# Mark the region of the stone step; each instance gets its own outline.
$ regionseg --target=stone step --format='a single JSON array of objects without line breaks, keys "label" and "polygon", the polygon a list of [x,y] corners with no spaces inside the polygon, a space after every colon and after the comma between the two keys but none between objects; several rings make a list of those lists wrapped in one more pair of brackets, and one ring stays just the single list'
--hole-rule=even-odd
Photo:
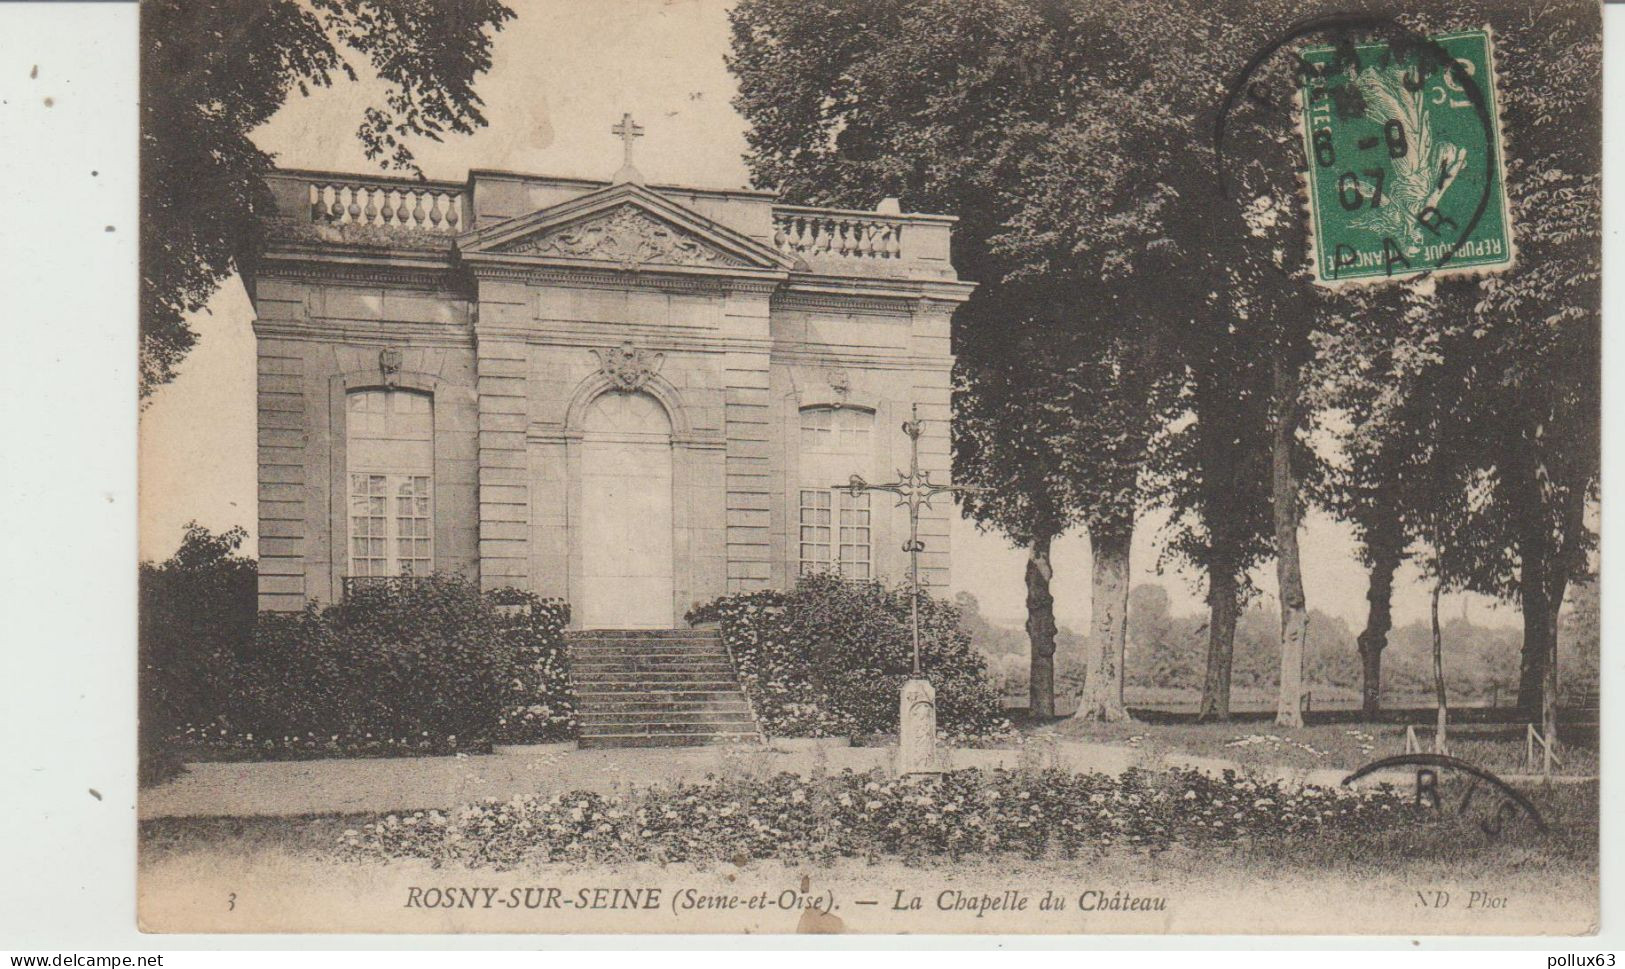
[{"label": "stone step", "polygon": [[611,641],[575,641],[568,644],[569,651],[573,654],[678,654],[698,652],[716,653],[726,655],[727,651],[719,640],[690,641],[645,641],[615,640]]},{"label": "stone step", "polygon": [[589,709],[602,702],[623,703],[704,703],[735,700],[743,701],[743,693],[736,685],[729,689],[671,690],[647,689],[639,684],[619,685],[625,688],[597,689],[583,688],[581,684],[577,684],[576,696],[582,710]]},{"label": "stone step", "polygon": [[750,707],[747,701],[740,696],[732,699],[700,702],[674,701],[662,697],[657,699],[632,701],[596,700],[584,706],[578,715],[582,717],[620,715],[639,715],[655,713],[712,713],[728,715],[750,715]]},{"label": "stone step", "polygon": [[638,673],[647,672],[670,673],[697,673],[716,674],[721,677],[733,678],[734,668],[725,661],[715,660],[626,660],[584,661],[576,660],[571,662],[571,673],[577,680],[589,678],[605,673]]},{"label": "stone step", "polygon": [[649,735],[637,734],[602,735],[582,736],[578,742],[582,749],[605,748],[683,747],[758,743],[762,737],[754,731],[734,733]]},{"label": "stone step", "polygon": [[569,645],[570,655],[609,655],[630,654],[639,655],[662,654],[688,654],[692,652],[715,652],[715,654],[728,655],[728,651],[715,639],[699,642],[659,641],[639,642],[628,639],[616,639],[616,641],[573,642]]},{"label": "stone step", "polygon": [[662,654],[658,655],[616,654],[599,655],[595,654],[575,654],[568,659],[572,668],[583,668],[590,669],[621,664],[633,664],[645,666],[658,666],[676,663],[680,664],[687,663],[716,664],[732,670],[734,666],[727,657],[710,654]]},{"label": "stone step", "polygon": [[646,683],[657,686],[668,684],[704,684],[709,687],[720,688],[738,688],[738,683],[729,671],[706,672],[664,671],[638,671],[626,672],[598,671],[576,672],[572,671],[572,678],[577,684],[594,683],[601,684]]},{"label": "stone step", "polygon": [[565,640],[572,643],[583,640],[619,640],[636,639],[659,640],[686,639],[719,641],[721,633],[716,630],[677,629],[593,630],[569,630],[564,633]]},{"label": "stone step", "polygon": [[671,630],[575,630],[565,633],[579,710],[579,742],[581,747],[655,747],[757,742],[761,735],[729,653],[716,630],[675,629]]},{"label": "stone step", "polygon": [[700,725],[735,724],[753,725],[748,710],[721,711],[702,709],[674,710],[668,709],[644,711],[600,710],[578,713],[578,720],[583,726],[626,723],[651,724],[696,724]]},{"label": "stone step", "polygon": [[629,735],[665,736],[670,735],[705,735],[717,733],[753,732],[756,724],[748,719],[737,719],[729,721],[720,721],[712,723],[669,722],[661,721],[613,721],[580,725],[580,736]]}]

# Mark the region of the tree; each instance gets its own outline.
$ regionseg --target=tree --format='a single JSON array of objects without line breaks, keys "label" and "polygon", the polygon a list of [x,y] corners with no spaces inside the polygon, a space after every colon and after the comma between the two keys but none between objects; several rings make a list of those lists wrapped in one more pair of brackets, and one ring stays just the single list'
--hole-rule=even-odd
[{"label": "tree", "polygon": [[[1054,439],[1067,436],[1067,411],[1056,407],[1041,389],[1057,380],[1031,351],[1020,350],[1001,356],[995,366],[991,348],[982,358],[982,372],[973,383],[960,369],[956,380],[953,460],[960,480],[989,489],[964,497],[966,512],[983,527],[995,527],[1029,553],[1025,574],[1027,616],[1026,627],[1030,645],[1029,714],[1036,719],[1055,716],[1054,662],[1057,630],[1050,584],[1053,573],[1050,552],[1053,540],[1073,524],[1077,502],[1059,466],[1060,451],[1053,447]],[[1018,346],[1024,341],[1010,338],[1007,346]],[[1021,366],[1024,359],[1036,365]]]},{"label": "tree", "polygon": [[1363,392],[1381,419],[1354,421],[1350,453],[1379,462],[1376,469],[1355,470],[1369,482],[1398,481],[1392,508],[1407,539],[1430,545],[1427,569],[1448,586],[1520,601],[1525,621],[1518,704],[1528,718],[1555,732],[1557,615],[1568,583],[1585,577],[1595,537],[1586,521],[1586,505],[1595,500],[1599,469],[1600,364],[1599,261],[1600,142],[1574,133],[1598,131],[1600,108],[1592,77],[1601,54],[1596,10],[1580,3],[1521,9],[1485,3],[1430,21],[1416,14],[1406,19],[1419,32],[1439,31],[1465,17],[1494,26],[1502,124],[1519,135],[1507,145],[1506,186],[1517,234],[1518,262],[1508,273],[1482,278],[1437,278],[1409,288],[1409,305],[1375,303],[1357,326],[1368,327],[1385,346],[1368,352],[1378,363]]},{"label": "tree", "polygon": [[[810,5],[790,0],[746,0],[731,13],[734,35],[730,67],[741,82],[737,106],[750,123],[748,160],[757,183],[774,185],[793,202],[864,207],[893,195],[910,208],[955,213],[954,264],[981,287],[956,315],[955,348],[959,355],[961,476],[1027,492],[964,505],[968,512],[1028,544],[1045,529],[1011,516],[1043,508],[1046,528],[1076,520],[1089,526],[1095,562],[1091,663],[1081,715],[1120,720],[1129,546],[1137,503],[1137,472],[1158,416],[1152,400],[1161,356],[1138,323],[1155,318],[1128,313],[1110,281],[1124,274],[1124,258],[1161,234],[1151,214],[1170,203],[1166,193],[1141,194],[1133,145],[1118,137],[1134,117],[1149,131],[1151,117],[1124,111],[1149,49],[1124,42],[1112,11],[1023,0],[840,2]],[[1034,560],[1030,571],[1036,656],[1045,650],[1048,564]],[[1040,459],[1017,418],[1047,406],[1043,442],[1062,462]],[[1021,391],[1048,401],[1001,412],[995,402],[1011,400],[1006,375],[1025,372],[1032,384]],[[1010,341],[1032,352],[1013,364],[1005,349]],[[1076,499],[1073,507],[1054,506],[1062,492]],[[1139,278],[1154,286],[1156,279],[1141,265]]]},{"label": "tree", "polygon": [[248,533],[239,526],[218,534],[190,521],[177,551],[164,563],[141,562],[138,574],[138,732],[141,784],[162,780],[179,771],[180,765],[166,749],[166,740],[187,722],[200,723],[227,708],[233,660],[251,644],[257,607],[257,563],[237,551]]},{"label": "tree", "polygon": [[150,0],[141,10],[141,200],[140,395],[145,398],[170,379],[197,339],[186,318],[202,310],[217,288],[243,261],[252,260],[261,242],[260,221],[274,209],[263,182],[274,160],[251,141],[250,132],[273,117],[293,91],[330,86],[336,73],[355,81],[358,75],[343,52],[360,55],[387,86],[381,104],[367,108],[356,133],[369,157],[386,165],[416,171],[409,142],[415,138],[441,139],[446,133],[468,133],[485,123],[472,83],[490,67],[491,35],[515,14],[496,0],[307,0],[223,0],[202,4],[173,0]]},{"label": "tree", "polygon": [[[1482,280],[1436,279],[1394,287],[1429,296],[1441,311],[1413,342],[1450,394],[1424,389],[1428,407],[1411,408],[1407,429],[1427,428],[1443,439],[1425,446],[1437,481],[1417,491],[1436,533],[1421,539],[1433,545],[1436,584],[1508,591],[1505,566],[1516,549],[1516,593],[1524,604],[1527,634],[1522,696],[1550,698],[1556,691],[1549,665],[1564,582],[1582,573],[1589,541],[1583,510],[1595,483],[1596,387],[1596,139],[1573,136],[1598,129],[1593,84],[1582,97],[1571,97],[1597,46],[1595,10],[1579,5],[1516,10],[1488,2],[1402,16],[1400,27],[1426,37],[1470,21],[1495,27],[1502,124],[1518,133],[1507,161],[1507,188],[1520,234],[1540,249],[1510,273]],[[1340,317],[1396,310],[1396,293],[1359,291],[1329,295],[1279,254],[1303,251],[1304,219],[1292,217],[1303,150],[1294,125],[1269,124],[1291,114],[1270,110],[1282,100],[1270,92],[1293,91],[1292,57],[1265,61],[1249,88],[1237,121],[1253,108],[1265,124],[1234,124],[1236,171],[1231,180],[1235,198],[1249,200],[1228,267],[1235,285],[1217,287],[1231,302],[1237,326],[1257,328],[1271,359],[1273,533],[1282,609],[1279,723],[1296,724],[1307,621],[1297,543],[1301,514],[1300,483],[1310,470],[1300,459],[1305,380]],[[1269,23],[1283,10],[1225,11],[1241,25]]]},{"label": "tree", "polygon": [[1167,590],[1159,584],[1142,583],[1131,589],[1128,622],[1130,638],[1144,659],[1140,667],[1139,681],[1157,687],[1180,688],[1196,685],[1198,680],[1186,628],[1171,613],[1171,601]]},{"label": "tree", "polygon": [[1407,492],[1416,455],[1412,442],[1382,405],[1394,400],[1390,369],[1394,327],[1373,325],[1403,318],[1398,314],[1373,314],[1353,320],[1332,344],[1353,359],[1330,367],[1320,391],[1322,415],[1334,415],[1338,426],[1329,429],[1323,420],[1321,428],[1341,446],[1341,460],[1322,464],[1322,474],[1309,482],[1314,501],[1353,528],[1355,541],[1368,576],[1366,624],[1356,640],[1361,666],[1361,716],[1374,719],[1380,708],[1382,658],[1392,626],[1393,579],[1412,542],[1406,513],[1413,496]]}]

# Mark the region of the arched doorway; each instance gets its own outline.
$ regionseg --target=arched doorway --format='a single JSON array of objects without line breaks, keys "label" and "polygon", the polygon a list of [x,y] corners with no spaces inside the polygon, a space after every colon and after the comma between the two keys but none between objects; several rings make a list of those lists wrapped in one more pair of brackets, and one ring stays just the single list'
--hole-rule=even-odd
[{"label": "arched doorway", "polygon": [[612,390],[595,397],[583,415],[580,473],[581,528],[575,533],[581,544],[583,585],[576,599],[582,628],[671,628],[674,596],[672,422],[661,404],[647,393]]}]

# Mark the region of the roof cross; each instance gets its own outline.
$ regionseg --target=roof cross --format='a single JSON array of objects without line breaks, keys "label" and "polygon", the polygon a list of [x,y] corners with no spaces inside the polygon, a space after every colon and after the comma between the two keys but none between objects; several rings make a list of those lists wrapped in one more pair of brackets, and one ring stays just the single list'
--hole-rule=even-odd
[{"label": "roof cross", "polygon": [[619,123],[612,126],[611,132],[623,140],[623,164],[615,179],[616,182],[628,182],[641,183],[642,177],[633,164],[634,139],[644,136],[644,127],[634,122],[630,113],[626,112]]}]

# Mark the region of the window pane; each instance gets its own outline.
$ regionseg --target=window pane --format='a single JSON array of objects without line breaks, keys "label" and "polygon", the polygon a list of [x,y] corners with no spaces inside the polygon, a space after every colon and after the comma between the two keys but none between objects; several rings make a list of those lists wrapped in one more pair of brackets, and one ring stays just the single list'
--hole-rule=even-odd
[{"label": "window pane", "polygon": [[346,427],[350,513],[349,574],[355,576],[381,576],[424,573],[433,570],[432,525],[433,407],[433,396],[407,389],[357,391],[348,395]]},{"label": "window pane", "polygon": [[830,453],[862,455],[869,450],[874,416],[873,412],[859,408],[809,407],[801,410],[802,449]]}]

